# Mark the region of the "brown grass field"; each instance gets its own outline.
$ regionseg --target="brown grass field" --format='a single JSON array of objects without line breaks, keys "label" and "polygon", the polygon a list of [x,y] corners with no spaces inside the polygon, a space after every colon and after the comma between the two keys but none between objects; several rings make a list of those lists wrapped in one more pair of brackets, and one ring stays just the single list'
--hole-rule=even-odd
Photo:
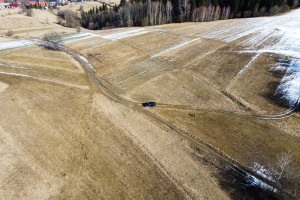
[{"label": "brown grass field", "polygon": [[[100,31],[82,30],[83,34],[91,33],[95,36],[66,43],[65,47],[85,57],[96,70],[95,76],[104,86],[106,91],[97,86],[85,71],[82,64],[74,59],[70,53],[48,50],[36,45],[25,47],[0,50],[0,173],[0,199],[217,199],[256,199],[238,186],[230,183],[230,175],[225,173],[230,170],[228,163],[236,163],[250,172],[255,163],[267,167],[275,162],[278,156],[289,149],[294,153],[295,176],[300,173],[300,115],[298,111],[286,118],[265,119],[264,115],[273,115],[284,112],[288,109],[280,104],[274,94],[284,75],[273,70],[278,63],[278,55],[267,53],[243,52],[244,49],[267,45],[279,38],[262,38],[253,44],[249,42],[257,33],[246,34],[231,41],[239,33],[237,27],[244,23],[245,18],[213,22],[170,24],[160,26],[137,28],[124,28]],[[56,24],[56,16],[48,11],[35,10],[32,19],[15,11],[0,10],[0,42],[17,41],[19,37],[27,39],[40,39],[46,33],[55,31],[69,37],[76,33],[75,29],[62,27]],[[157,108],[141,108],[141,102],[157,101]],[[11,38],[4,35],[10,28],[15,33]],[[93,4],[83,4],[87,10]],[[78,11],[79,4],[70,8]],[[190,139],[179,134],[183,132],[187,134]],[[231,35],[223,34],[229,28]],[[210,145],[209,149],[200,142]],[[114,95],[107,95],[107,91]],[[248,68],[241,72],[249,64]]]}]

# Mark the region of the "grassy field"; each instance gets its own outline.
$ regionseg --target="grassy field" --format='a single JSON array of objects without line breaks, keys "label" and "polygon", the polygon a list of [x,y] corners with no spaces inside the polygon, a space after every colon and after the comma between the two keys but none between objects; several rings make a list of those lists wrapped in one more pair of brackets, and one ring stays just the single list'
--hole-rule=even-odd
[{"label": "grassy field", "polygon": [[[114,101],[107,91],[99,89],[89,78],[79,63],[70,54],[60,51],[52,51],[36,46],[31,46],[0,51],[0,153],[3,155],[0,160],[0,196],[6,199],[198,199],[234,199],[249,198],[240,187],[232,186],[230,174],[225,175],[229,167],[207,150],[199,148],[193,143],[181,136],[178,131],[157,119],[161,117],[198,140],[209,144],[215,149],[227,155],[246,169],[252,170],[255,164],[267,168],[281,153],[291,149],[295,155],[296,174],[300,174],[300,141],[299,137],[300,123],[300,115],[297,111],[293,116],[283,115],[271,120],[265,120],[261,114],[274,115],[287,110],[274,94],[286,71],[277,69],[280,56],[267,52],[257,52],[257,48],[268,47],[281,38],[275,34],[262,31],[252,25],[261,21],[268,25],[277,22],[266,17],[256,19],[240,19],[198,23],[165,24],[161,26],[117,29],[96,31],[82,30],[81,39],[64,44],[66,48],[76,52],[85,57],[96,70],[95,75],[108,90],[124,100],[119,102]],[[53,31],[61,33],[71,40],[76,33],[75,29],[62,27],[56,24],[56,16],[46,11],[34,10],[34,16],[30,18],[23,13],[0,11],[0,20],[7,20],[0,25],[1,42],[11,41],[18,37],[39,39],[46,33]],[[154,108],[140,108],[142,102],[156,101],[158,106]],[[80,5],[84,5],[86,9],[99,2],[75,4],[69,8],[78,11]],[[10,28],[15,32],[14,38],[4,36]],[[121,103],[130,100],[129,105]],[[148,115],[144,109],[150,110]],[[19,20],[24,18],[24,24]],[[150,117],[154,113],[156,117]]]}]

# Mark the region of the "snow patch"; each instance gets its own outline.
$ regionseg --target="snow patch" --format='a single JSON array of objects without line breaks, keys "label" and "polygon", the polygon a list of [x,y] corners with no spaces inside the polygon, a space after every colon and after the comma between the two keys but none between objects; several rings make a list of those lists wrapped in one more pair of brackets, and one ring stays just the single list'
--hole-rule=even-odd
[{"label": "snow patch", "polygon": [[290,106],[296,105],[300,103],[300,98],[299,100],[300,94],[300,60],[298,59],[292,59],[288,67],[287,67],[285,75],[282,80],[275,93],[275,95],[277,94],[281,94],[283,99],[287,101],[288,102]]},{"label": "snow patch", "polygon": [[166,49],[163,51],[159,53],[152,56],[151,58],[159,56],[171,51],[172,51],[186,45],[196,41],[200,39],[201,38],[198,38],[185,42],[182,43],[167,49]]},{"label": "snow patch", "polygon": [[90,62],[84,57],[79,55],[80,59],[87,63]]},{"label": "snow patch", "polygon": [[67,43],[76,41],[90,38],[95,37],[99,37],[101,36],[96,34],[90,33],[76,33],[78,34],[74,34],[64,37],[63,39],[63,43]]},{"label": "snow patch", "polygon": [[89,61],[84,57],[80,55],[78,55],[80,59],[87,63],[90,69],[92,69],[95,73],[96,71],[96,70],[90,63],[89,65]]},{"label": "snow patch", "polygon": [[106,39],[115,40],[121,39],[125,38],[139,35],[147,33],[151,31],[150,29],[135,29],[133,30],[125,31],[117,33],[110,34],[102,36],[101,37]]},{"label": "snow patch", "polygon": [[37,43],[33,41],[27,40],[22,39],[22,40],[13,41],[5,42],[1,42],[0,45],[0,50],[3,50],[15,48],[25,47],[30,46],[38,44]]},{"label": "snow patch", "polygon": [[258,187],[266,189],[272,191],[277,192],[277,189],[263,181],[258,178],[254,176],[249,173],[246,173],[246,180],[248,183],[247,187],[248,186],[258,186]]},{"label": "snow patch", "polygon": [[260,163],[254,162],[253,167],[250,167],[251,170],[255,172],[259,175],[270,181],[275,182],[275,181],[272,176],[271,172],[264,167],[265,166],[258,164]]}]

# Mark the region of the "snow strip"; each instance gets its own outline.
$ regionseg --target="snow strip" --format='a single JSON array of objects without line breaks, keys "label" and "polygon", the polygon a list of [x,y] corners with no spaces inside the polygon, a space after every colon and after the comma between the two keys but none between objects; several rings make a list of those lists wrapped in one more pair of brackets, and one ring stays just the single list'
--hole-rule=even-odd
[{"label": "snow strip", "polygon": [[96,34],[90,33],[76,33],[78,34],[74,34],[64,37],[63,39],[63,43],[68,43],[80,40],[82,40],[94,37],[99,37],[101,36]]},{"label": "snow strip", "polygon": [[186,45],[191,43],[200,39],[201,38],[197,38],[186,42],[184,42],[175,46],[165,50],[159,53],[152,56],[151,58],[159,56],[171,51],[172,51]]},{"label": "snow strip", "polygon": [[13,41],[5,42],[1,42],[0,45],[0,50],[4,50],[8,49],[17,48],[29,46],[36,45],[36,42],[28,40],[24,40],[25,39],[21,40]]},{"label": "snow strip", "polygon": [[134,36],[143,34],[147,33],[151,31],[150,29],[134,29],[136,30],[132,30],[116,33],[110,34],[102,36],[101,37],[106,39],[115,40],[121,39]]},{"label": "snow strip", "polygon": [[258,54],[254,56],[251,60],[238,74],[231,80],[229,84],[231,83],[243,73],[259,56],[261,53],[258,53]]}]

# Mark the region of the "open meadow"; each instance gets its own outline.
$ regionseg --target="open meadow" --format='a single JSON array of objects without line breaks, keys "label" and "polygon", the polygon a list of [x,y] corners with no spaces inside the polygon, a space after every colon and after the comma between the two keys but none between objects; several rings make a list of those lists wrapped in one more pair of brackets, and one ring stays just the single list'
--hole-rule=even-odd
[{"label": "open meadow", "polygon": [[[149,27],[123,28],[96,31],[81,29],[80,33],[74,28],[68,28],[58,25],[55,13],[48,11],[34,10],[32,18],[17,10],[0,10],[0,154],[0,199],[217,199],[266,199],[299,197],[299,191],[300,157],[300,88],[299,84],[300,66],[299,42],[291,30],[299,30],[299,9],[274,17],[268,17],[226,20],[212,22],[169,24]],[[278,163],[278,158],[286,152],[291,152],[290,179],[280,185],[273,169]],[[43,35],[54,31],[62,35],[64,49],[60,51],[49,50],[39,45]],[[149,101],[158,102],[155,108],[143,108],[141,104]],[[7,35],[9,29],[14,33],[11,37]],[[78,10],[80,6],[74,5],[72,9]]]}]

